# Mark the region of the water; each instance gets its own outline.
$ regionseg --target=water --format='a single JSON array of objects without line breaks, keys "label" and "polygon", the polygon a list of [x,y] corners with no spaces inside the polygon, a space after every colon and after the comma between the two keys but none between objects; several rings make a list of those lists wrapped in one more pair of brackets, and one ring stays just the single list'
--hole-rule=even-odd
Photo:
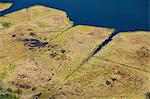
[{"label": "water", "polygon": [[2,12],[0,12],[0,15],[4,15],[11,12],[22,9],[23,8],[30,7],[30,6],[39,4],[42,5],[66,11],[71,20],[73,20],[75,24],[76,25],[80,24],[85,25],[99,26],[116,28],[118,32],[120,31],[139,30],[144,30],[149,31],[150,29],[149,22],[150,24],[149,13],[149,0],[0,0],[2,2],[12,2],[13,4],[13,6],[9,9]]}]

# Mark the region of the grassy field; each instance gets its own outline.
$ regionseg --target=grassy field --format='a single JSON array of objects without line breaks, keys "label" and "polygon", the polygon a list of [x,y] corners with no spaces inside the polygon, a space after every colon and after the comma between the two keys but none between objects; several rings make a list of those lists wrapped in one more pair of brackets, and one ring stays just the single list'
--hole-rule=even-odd
[{"label": "grassy field", "polygon": [[[150,94],[150,69],[150,33],[142,31],[136,32],[126,32],[120,33],[114,37],[112,41],[107,44],[97,53],[93,55],[95,51],[99,48],[105,40],[109,38],[114,31],[114,29],[108,28],[89,26],[81,25],[73,26],[73,22],[68,18],[66,12],[54,9],[41,6],[35,6],[11,13],[5,16],[0,17],[0,99],[32,99],[36,98],[43,99],[125,99],[141,99],[148,98]],[[2,4],[2,9],[9,7],[3,4]]]}]

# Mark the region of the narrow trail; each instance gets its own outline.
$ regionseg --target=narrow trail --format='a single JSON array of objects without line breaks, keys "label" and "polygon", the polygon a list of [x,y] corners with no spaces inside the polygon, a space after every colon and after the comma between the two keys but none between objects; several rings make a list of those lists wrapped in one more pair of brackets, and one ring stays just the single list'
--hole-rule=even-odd
[{"label": "narrow trail", "polygon": [[95,56],[94,57],[101,60],[106,60],[112,63],[118,64],[120,67],[123,67],[132,69],[140,71],[146,73],[150,73],[148,70],[137,68],[133,66],[121,63],[114,61],[102,58]]}]

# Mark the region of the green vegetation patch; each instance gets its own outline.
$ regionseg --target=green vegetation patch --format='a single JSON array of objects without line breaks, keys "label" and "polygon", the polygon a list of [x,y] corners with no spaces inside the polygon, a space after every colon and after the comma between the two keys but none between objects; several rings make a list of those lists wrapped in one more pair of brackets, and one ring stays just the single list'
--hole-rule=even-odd
[{"label": "green vegetation patch", "polygon": [[9,28],[13,25],[9,22],[5,22],[4,24],[3,22],[3,27],[5,28]]}]

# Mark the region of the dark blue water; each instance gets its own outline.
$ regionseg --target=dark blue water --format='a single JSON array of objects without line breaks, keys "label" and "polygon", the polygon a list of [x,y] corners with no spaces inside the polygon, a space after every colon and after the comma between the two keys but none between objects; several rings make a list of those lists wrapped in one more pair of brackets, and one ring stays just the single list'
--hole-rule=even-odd
[{"label": "dark blue water", "polygon": [[139,30],[145,30],[149,31],[150,29],[149,22],[150,24],[149,3],[150,0],[0,0],[2,2],[12,2],[13,4],[13,6],[9,9],[2,12],[0,12],[0,15],[4,15],[11,12],[22,9],[23,8],[29,7],[33,5],[37,5],[38,4],[50,7],[55,8],[62,10],[65,10],[70,18],[70,19],[74,21],[75,25],[80,24],[96,26],[112,27],[117,29],[117,31]]}]

